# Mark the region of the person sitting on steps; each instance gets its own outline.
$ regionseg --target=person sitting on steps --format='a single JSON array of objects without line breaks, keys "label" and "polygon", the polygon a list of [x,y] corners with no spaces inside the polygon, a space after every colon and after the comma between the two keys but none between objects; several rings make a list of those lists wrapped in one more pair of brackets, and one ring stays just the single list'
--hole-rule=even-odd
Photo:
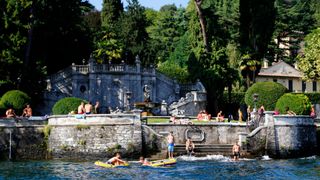
[{"label": "person sitting on steps", "polygon": [[186,143],[186,148],[185,146],[188,155],[194,154],[195,145],[192,141],[191,138],[187,138]]}]

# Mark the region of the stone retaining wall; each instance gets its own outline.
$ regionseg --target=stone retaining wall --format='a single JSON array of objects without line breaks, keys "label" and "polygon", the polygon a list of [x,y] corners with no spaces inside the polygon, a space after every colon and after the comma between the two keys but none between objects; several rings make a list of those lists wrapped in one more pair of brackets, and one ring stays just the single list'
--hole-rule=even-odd
[{"label": "stone retaining wall", "polygon": [[[47,153],[46,143],[44,130],[45,124],[44,126],[44,121],[39,121],[33,122],[23,121],[17,122],[14,120],[0,120],[0,160],[8,160],[10,156],[10,140],[11,142],[11,160],[34,159],[46,159],[48,154]],[[11,140],[10,137],[10,132],[11,134]]]},{"label": "stone retaining wall", "polygon": [[[78,119],[73,116],[53,116],[49,118],[49,125],[51,129],[49,140],[49,150],[51,153],[53,158],[76,159],[98,159],[110,157],[116,152],[121,152],[125,156],[137,156],[141,153],[142,145],[140,116],[133,115],[88,115],[83,119]],[[79,118],[82,116],[76,116]]]},{"label": "stone retaining wall", "polygon": [[290,157],[294,157],[314,155],[316,153],[317,143],[316,127],[313,119],[309,116],[291,116],[279,115],[274,117],[274,134],[271,133],[270,137],[268,139],[270,142],[270,147],[268,151],[269,152],[277,157],[285,158]]}]

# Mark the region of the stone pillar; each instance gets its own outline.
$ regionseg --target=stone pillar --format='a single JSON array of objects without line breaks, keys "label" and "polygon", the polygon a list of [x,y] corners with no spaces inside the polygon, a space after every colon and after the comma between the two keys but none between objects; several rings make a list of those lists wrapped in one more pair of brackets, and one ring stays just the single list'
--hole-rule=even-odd
[{"label": "stone pillar", "polygon": [[141,62],[139,57],[137,54],[135,62],[136,64],[136,69],[137,73],[140,73],[141,71]]},{"label": "stone pillar", "polygon": [[93,73],[95,71],[94,67],[95,63],[95,60],[91,54],[88,64],[89,73]]},{"label": "stone pillar", "polygon": [[274,111],[266,111],[264,112],[265,116],[265,120],[264,125],[267,126],[271,123],[268,123],[273,120],[273,115]]},{"label": "stone pillar", "polygon": [[244,132],[240,132],[239,134],[238,132],[238,138],[239,136],[238,143],[242,150],[246,150],[247,148],[247,137],[248,133]]}]

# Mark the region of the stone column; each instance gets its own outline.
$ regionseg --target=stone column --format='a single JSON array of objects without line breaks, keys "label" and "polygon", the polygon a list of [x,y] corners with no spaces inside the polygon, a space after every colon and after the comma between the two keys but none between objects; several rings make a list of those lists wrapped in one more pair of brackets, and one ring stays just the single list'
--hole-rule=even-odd
[{"label": "stone column", "polygon": [[136,64],[136,69],[137,73],[140,73],[141,71],[141,62],[139,57],[137,54],[135,62]]}]

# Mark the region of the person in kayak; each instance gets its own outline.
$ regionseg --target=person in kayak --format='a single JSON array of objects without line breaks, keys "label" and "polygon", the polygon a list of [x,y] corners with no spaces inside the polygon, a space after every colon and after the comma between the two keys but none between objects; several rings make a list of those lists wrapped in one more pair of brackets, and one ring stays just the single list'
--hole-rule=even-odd
[{"label": "person in kayak", "polygon": [[107,164],[118,165],[122,165],[126,164],[126,162],[122,160],[121,161],[121,157],[120,153],[116,153],[115,156],[110,159],[106,162]]}]

